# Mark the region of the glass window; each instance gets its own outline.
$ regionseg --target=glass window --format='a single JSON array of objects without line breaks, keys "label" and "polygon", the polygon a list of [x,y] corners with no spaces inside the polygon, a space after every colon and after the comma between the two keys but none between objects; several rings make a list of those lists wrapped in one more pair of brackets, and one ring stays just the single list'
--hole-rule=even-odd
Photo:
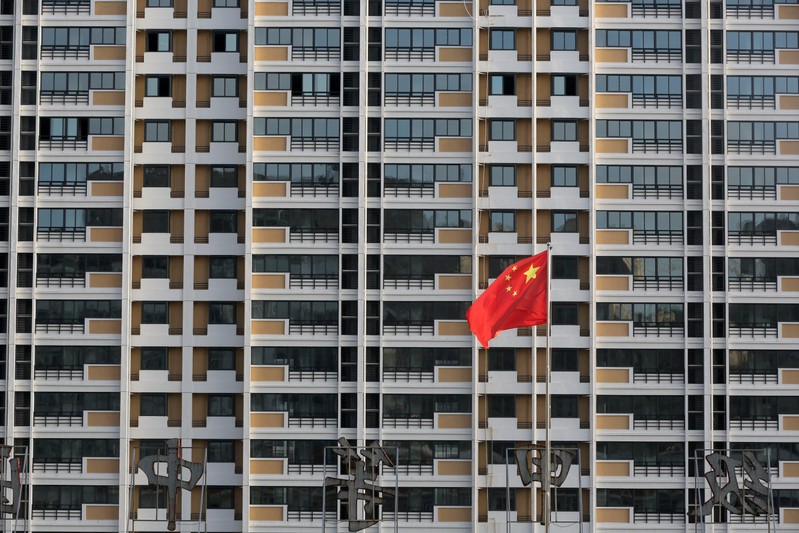
[{"label": "glass window", "polygon": [[515,211],[490,211],[490,232],[515,232]]},{"label": "glass window", "polygon": [[172,0],[147,0],[147,7],[172,7]]},{"label": "glass window", "polygon": [[144,393],[140,395],[140,416],[167,416],[167,394],[156,394]]},{"label": "glass window", "polygon": [[143,187],[170,187],[170,166],[152,165],[145,165],[143,171]]},{"label": "glass window", "polygon": [[207,452],[207,459],[209,463],[231,463],[235,462],[235,454],[234,441],[226,441],[213,440],[208,441]]},{"label": "glass window", "polygon": [[221,256],[211,256],[209,262],[209,277],[212,279],[236,279],[237,263],[237,258],[233,256],[229,257]]},{"label": "glass window", "polygon": [[577,75],[552,74],[552,96],[576,96],[578,90]]},{"label": "glass window", "polygon": [[149,75],[145,77],[145,97],[167,97],[171,96],[171,76],[167,75]]},{"label": "glass window", "polygon": [[576,120],[552,120],[552,141],[573,142],[578,140],[577,133],[578,128]]},{"label": "glass window", "polygon": [[236,324],[236,304],[231,302],[211,302],[209,305],[209,324],[224,325]]},{"label": "glass window", "polygon": [[515,79],[515,74],[489,74],[489,95],[502,95],[507,96],[516,94]]},{"label": "glass window", "polygon": [[556,211],[552,213],[552,233],[574,233],[578,232],[578,214],[575,212],[558,212]]},{"label": "glass window", "polygon": [[233,121],[213,121],[212,123],[211,142],[237,142],[238,132],[237,122]]},{"label": "glass window", "polygon": [[553,29],[551,35],[551,50],[556,51],[572,51],[577,50],[577,30],[561,30]]},{"label": "glass window", "polygon": [[153,210],[146,210],[142,212],[142,233],[169,233],[169,211]]},{"label": "glass window", "polygon": [[167,120],[145,120],[144,142],[170,142],[170,137],[171,123]]},{"label": "glass window", "polygon": [[235,359],[235,348],[208,348],[208,370],[236,370]]},{"label": "glass window", "polygon": [[491,357],[488,358],[488,371],[516,371],[515,363],[516,359],[515,349],[509,348],[496,348],[491,350]]},{"label": "glass window", "polygon": [[490,50],[515,50],[515,30],[511,29],[492,29],[490,32]]},{"label": "glass window", "polygon": [[212,97],[238,97],[238,78],[235,76],[214,76],[212,80]]},{"label": "glass window", "polygon": [[514,141],[516,132],[515,128],[516,122],[512,119],[492,119],[490,123],[490,141]]},{"label": "glass window", "polygon": [[514,165],[491,165],[489,168],[489,186],[496,186],[511,187],[516,186],[516,175],[515,171],[516,169]]},{"label": "glass window", "polygon": [[235,416],[235,401],[233,395],[225,394],[208,394],[208,416]]},{"label": "glass window", "polygon": [[141,370],[167,370],[167,347],[143,347],[141,350]]},{"label": "glass window", "polygon": [[235,211],[210,211],[210,233],[237,233],[237,223],[238,213]]},{"label": "glass window", "polygon": [[578,304],[576,303],[552,302],[552,325],[579,325],[578,310]]},{"label": "glass window", "polygon": [[552,165],[552,187],[576,187],[578,184],[578,170],[576,166],[570,166]]},{"label": "glass window", "polygon": [[579,258],[571,256],[552,256],[552,279],[579,279]]},{"label": "glass window", "polygon": [[211,166],[210,171],[211,176],[210,181],[211,187],[218,188],[238,188],[238,168],[234,166]]},{"label": "glass window", "polygon": [[146,45],[145,52],[171,52],[171,31],[152,30],[146,32]]},{"label": "glass window", "polygon": [[147,279],[164,279],[168,278],[168,266],[169,260],[168,256],[142,256],[142,278]]},{"label": "glass window", "polygon": [[141,302],[141,324],[168,324],[168,304],[165,302]]},{"label": "glass window", "polygon": [[213,52],[217,53],[220,52],[238,52],[238,45],[239,41],[238,36],[238,32],[226,32],[218,31],[213,33]]}]

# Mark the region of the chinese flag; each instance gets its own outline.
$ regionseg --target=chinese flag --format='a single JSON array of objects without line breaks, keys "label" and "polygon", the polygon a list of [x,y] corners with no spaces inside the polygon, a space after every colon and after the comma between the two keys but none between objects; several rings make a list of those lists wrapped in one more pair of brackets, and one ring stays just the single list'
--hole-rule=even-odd
[{"label": "chinese flag", "polygon": [[506,269],[502,273],[477,299],[468,310],[466,315],[470,328],[484,347],[488,349],[488,343],[501,331],[514,328],[544,324],[548,319],[547,301],[548,281],[548,252],[543,252],[513,264]]}]

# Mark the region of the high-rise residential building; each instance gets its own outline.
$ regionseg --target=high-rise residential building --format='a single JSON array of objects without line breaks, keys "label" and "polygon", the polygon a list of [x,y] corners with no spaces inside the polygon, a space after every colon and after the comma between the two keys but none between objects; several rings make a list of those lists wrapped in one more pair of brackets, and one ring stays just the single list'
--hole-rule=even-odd
[{"label": "high-rise residential building", "polygon": [[[18,517],[6,513],[2,531],[111,533],[166,530],[167,493],[135,466],[142,457],[167,453],[167,440],[179,439],[180,459],[207,464],[202,482],[177,496],[178,530],[217,533],[317,532],[322,529],[323,478],[338,473],[324,453],[340,436],[359,444],[378,441],[397,456],[380,481],[399,490],[384,506],[382,531],[453,532],[544,531],[540,486],[523,486],[507,450],[545,439],[546,388],[550,386],[553,446],[579,450],[579,463],[554,493],[551,530],[617,532],[642,530],[724,532],[774,529],[762,516],[737,516],[718,504],[701,526],[689,511],[712,495],[705,450],[751,450],[772,475],[770,497],[780,531],[799,529],[799,9],[795,0],[466,0],[1,0],[0,5],[0,328],[2,439],[20,459],[24,492]],[[505,331],[486,352],[472,338],[463,315],[474,298],[510,264],[552,243],[551,382],[545,380],[546,327]],[[328,519],[345,512],[328,497]]]}]

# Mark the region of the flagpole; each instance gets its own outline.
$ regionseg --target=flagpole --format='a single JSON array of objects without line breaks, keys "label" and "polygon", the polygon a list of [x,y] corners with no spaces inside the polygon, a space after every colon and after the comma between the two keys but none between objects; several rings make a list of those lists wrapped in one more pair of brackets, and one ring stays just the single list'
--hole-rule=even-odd
[{"label": "flagpole", "polygon": [[548,241],[547,246],[547,295],[546,299],[547,311],[546,336],[547,341],[545,355],[545,452],[541,462],[542,466],[542,485],[543,493],[542,510],[545,528],[545,533],[550,533],[551,497],[551,403],[551,316],[551,284],[552,272],[551,267],[552,261],[551,256],[552,244]]}]

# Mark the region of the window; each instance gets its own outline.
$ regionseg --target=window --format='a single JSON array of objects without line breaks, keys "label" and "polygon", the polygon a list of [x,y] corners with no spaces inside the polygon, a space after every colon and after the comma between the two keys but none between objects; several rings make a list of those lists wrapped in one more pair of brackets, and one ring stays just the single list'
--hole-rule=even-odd
[{"label": "window", "polygon": [[142,256],[142,278],[147,279],[164,279],[168,278],[168,266],[169,260],[168,256]]},{"label": "window", "polygon": [[236,370],[235,359],[235,348],[208,348],[208,370]]},{"label": "window", "polygon": [[578,93],[578,79],[577,75],[553,74],[551,80],[552,80],[551,91],[552,96],[576,96]]},{"label": "window", "polygon": [[507,268],[518,259],[514,256],[489,256],[488,261],[488,271],[489,279],[495,279]]},{"label": "window", "polygon": [[167,347],[145,347],[141,349],[141,365],[140,363],[141,370],[168,370],[167,361]]},{"label": "window", "polygon": [[569,142],[573,142],[578,140],[577,133],[578,127],[577,120],[552,120],[552,141]]},{"label": "window", "polygon": [[576,303],[552,302],[552,325],[579,325],[578,310],[578,304]]},{"label": "window", "polygon": [[489,185],[494,186],[511,187],[516,186],[516,180],[515,165],[491,165],[489,168]]},{"label": "window", "polygon": [[554,211],[552,214],[552,233],[574,233],[578,232],[578,214],[575,212],[562,212]]},{"label": "window", "polygon": [[210,233],[237,233],[237,223],[238,213],[235,211],[210,211]]},{"label": "window", "polygon": [[552,256],[552,279],[579,279],[579,258],[571,256]]},{"label": "window", "polygon": [[515,365],[516,359],[515,349],[510,349],[496,348],[491,350],[491,357],[488,357],[488,371],[515,371],[516,369]]},{"label": "window", "polygon": [[213,47],[212,51],[216,53],[219,52],[238,52],[239,36],[237,31],[216,31],[213,35]]},{"label": "window", "polygon": [[209,324],[218,325],[225,325],[236,324],[236,304],[231,302],[209,302]]},{"label": "window", "polygon": [[516,94],[515,79],[515,74],[489,74],[489,95],[502,95],[507,96]]},{"label": "window", "polygon": [[99,118],[90,118],[88,124],[88,135],[124,135],[124,117],[101,117]]},{"label": "window", "polygon": [[171,97],[171,76],[167,75],[150,75],[145,77],[145,97]]},{"label": "window", "polygon": [[209,263],[209,277],[213,279],[236,279],[237,263],[237,258],[233,256],[228,257],[224,256],[211,256]]},{"label": "window", "polygon": [[143,171],[143,187],[170,187],[170,166],[152,165],[145,165]]},{"label": "window", "polygon": [[235,456],[234,441],[224,441],[213,440],[208,441],[207,450],[207,459],[209,463],[231,463],[235,462]]},{"label": "window", "polygon": [[256,28],[255,33],[255,45],[282,46],[289,46],[327,48],[340,48],[340,28]]},{"label": "window", "polygon": [[[516,511],[516,490],[512,489],[509,491],[504,488],[488,488],[488,511],[500,511],[505,512],[508,508],[511,512]],[[511,500],[507,500],[509,496]]]},{"label": "window", "polygon": [[578,350],[569,348],[553,348],[551,355],[551,370],[557,372],[575,372],[579,371],[578,362]]},{"label": "window", "polygon": [[144,142],[170,142],[171,124],[169,120],[147,120],[145,123]]},{"label": "window", "polygon": [[145,52],[169,52],[172,50],[171,45],[172,47],[171,31],[165,30],[152,30],[146,32],[146,43]]},{"label": "window", "polygon": [[561,30],[553,29],[551,33],[551,51],[573,51],[577,50],[577,30]]},{"label": "window", "polygon": [[173,6],[172,0],[147,0],[147,7],[161,7],[168,8]]},{"label": "window", "polygon": [[552,418],[579,418],[579,396],[563,395],[558,395],[556,394],[551,396],[551,409],[550,413]]},{"label": "window", "polygon": [[218,8],[235,8],[239,7],[239,0],[214,0],[213,7]]},{"label": "window", "polygon": [[210,171],[211,176],[210,181],[211,187],[218,188],[238,188],[238,168],[234,166],[211,166]]},{"label": "window", "polygon": [[515,128],[516,122],[512,119],[492,119],[490,123],[490,134],[489,141],[515,141]]},{"label": "window", "polygon": [[516,397],[513,395],[488,395],[488,417],[491,418],[497,417],[502,418],[512,418],[516,416]]},{"label": "window", "polygon": [[238,126],[236,121],[213,121],[212,123],[211,142],[237,142],[238,138]]},{"label": "window", "polygon": [[212,81],[212,97],[238,97],[238,78],[235,76],[213,76]]},{"label": "window", "polygon": [[578,184],[578,170],[576,166],[567,166],[553,165],[552,170],[552,187],[576,187]]},{"label": "window", "polygon": [[140,416],[167,416],[167,394],[151,394],[145,393],[140,395]]},{"label": "window", "polygon": [[169,211],[153,210],[146,210],[142,212],[142,233],[169,233]]},{"label": "window", "polygon": [[490,232],[515,232],[515,211],[490,211]]},{"label": "window", "polygon": [[511,29],[492,29],[490,32],[490,50],[515,50],[515,30]]},{"label": "window", "polygon": [[226,394],[208,394],[208,416],[235,416],[235,404],[234,395]]},{"label": "window", "polygon": [[142,302],[141,307],[141,324],[168,324],[168,311],[167,313],[168,306],[167,302]]}]

